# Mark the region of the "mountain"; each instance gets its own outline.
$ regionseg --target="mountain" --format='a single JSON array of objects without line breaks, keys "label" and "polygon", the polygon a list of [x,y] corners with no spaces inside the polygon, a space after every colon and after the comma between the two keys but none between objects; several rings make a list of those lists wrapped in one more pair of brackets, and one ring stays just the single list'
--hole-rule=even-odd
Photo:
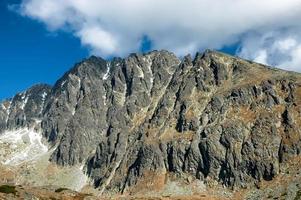
[{"label": "mountain", "polygon": [[[109,61],[93,56],[77,64],[52,86],[44,85],[37,85],[1,103],[0,110],[0,141],[9,133],[11,137],[13,131],[25,129],[41,134],[42,138],[35,140],[47,146],[46,153],[51,164],[63,168],[79,166],[95,188],[99,195],[124,194],[148,194],[152,191],[165,191],[169,189],[176,193],[173,183],[186,182],[190,185],[197,184],[196,192],[202,191],[206,188],[224,186],[231,191],[260,187],[263,182],[271,183],[281,176],[284,167],[289,167],[292,162],[299,157],[301,145],[301,74],[280,70],[207,49],[204,53],[199,53],[193,58],[189,55],[181,59],[167,51],[155,51],[145,54],[132,54],[126,58],[115,58]],[[295,184],[294,196],[301,194],[301,184]],[[32,161],[41,154],[38,153],[31,157]],[[14,165],[20,165],[20,155]],[[38,146],[36,151],[42,151]],[[21,159],[26,161],[27,156]]]}]

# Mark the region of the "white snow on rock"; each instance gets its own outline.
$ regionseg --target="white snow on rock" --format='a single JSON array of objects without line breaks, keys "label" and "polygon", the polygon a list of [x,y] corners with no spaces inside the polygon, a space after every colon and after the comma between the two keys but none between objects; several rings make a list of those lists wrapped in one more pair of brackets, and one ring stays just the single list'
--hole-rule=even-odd
[{"label": "white snow on rock", "polygon": [[[76,76],[75,77],[78,83],[77,90],[78,94],[78,96],[81,88],[81,81],[80,77]],[[72,116],[75,115],[77,106],[78,104],[78,99],[76,103],[72,108],[71,111]]]},{"label": "white snow on rock", "polygon": [[62,87],[65,85],[66,81],[65,79],[61,84],[61,88]]},{"label": "white snow on rock", "polygon": [[43,92],[42,96],[41,94],[42,99],[41,108],[39,113],[41,114],[43,110],[44,107],[47,94],[46,92]]},{"label": "white snow on rock", "polygon": [[144,78],[144,73],[140,66],[138,65],[136,65],[136,67],[138,70],[138,77],[140,78]]},{"label": "white snow on rock", "polygon": [[150,90],[153,86],[154,79],[153,74],[151,66],[152,68],[152,61],[150,57],[148,55],[145,60],[145,58],[142,60],[146,61],[147,66],[150,76],[149,74],[150,79],[150,83],[151,85]]},{"label": "white snow on rock", "polygon": [[28,101],[28,97],[24,95],[23,97],[22,95],[22,99],[23,101],[20,107],[23,111]]},{"label": "white snow on rock", "polygon": [[108,62],[107,65],[107,70],[103,77],[103,80],[107,80],[110,74],[110,69],[111,63]]},{"label": "white snow on rock", "polygon": [[106,102],[107,98],[106,100],[106,94],[104,94],[103,96],[102,94],[103,103],[104,101],[104,106],[106,106]]},{"label": "white snow on rock", "polygon": [[9,101],[9,105],[6,111],[7,111],[6,115],[7,113],[6,117],[6,121],[5,119],[6,125],[9,119],[9,117],[11,110],[11,103],[13,102]]},{"label": "white snow on rock", "polygon": [[32,129],[23,128],[23,129],[16,130],[10,131],[6,131],[0,135],[0,161],[2,164],[15,166],[27,161],[31,161],[34,160],[48,151],[48,147],[42,143],[42,135],[36,132]]}]

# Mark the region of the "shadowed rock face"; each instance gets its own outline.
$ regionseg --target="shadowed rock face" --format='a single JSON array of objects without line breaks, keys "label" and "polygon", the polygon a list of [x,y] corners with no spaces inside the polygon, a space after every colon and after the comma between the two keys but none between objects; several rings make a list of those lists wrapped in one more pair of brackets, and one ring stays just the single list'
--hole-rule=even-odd
[{"label": "shadowed rock face", "polygon": [[[168,51],[155,51],[144,55],[133,54],[124,59],[118,58],[108,61],[96,57],[92,57],[78,64],[61,78],[50,91],[49,86],[36,86],[8,101],[3,102],[0,111],[0,130],[9,129],[24,126],[34,119],[42,120],[41,126],[45,138],[56,148],[50,159],[60,165],[69,165],[84,164],[87,173],[101,191],[125,192],[132,186],[139,184],[147,177],[159,178],[171,173],[181,176],[190,176],[207,181],[217,181],[232,187],[245,187],[263,180],[271,180],[278,174],[281,163],[300,153],[301,141],[300,127],[301,119],[301,76],[295,73],[278,70],[213,51],[207,51],[193,58],[186,56],[181,60]],[[24,108],[22,103],[29,96]]]}]

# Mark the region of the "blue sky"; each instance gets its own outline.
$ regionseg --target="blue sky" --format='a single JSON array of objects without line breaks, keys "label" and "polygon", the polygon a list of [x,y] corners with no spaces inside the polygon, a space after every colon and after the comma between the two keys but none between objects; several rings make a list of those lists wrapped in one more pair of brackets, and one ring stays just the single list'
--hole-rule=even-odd
[{"label": "blue sky", "polygon": [[28,18],[25,18],[7,9],[8,3],[13,2],[10,0],[0,0],[0,69],[1,73],[0,84],[0,99],[11,97],[15,94],[37,83],[45,83],[52,84],[67,70],[75,63],[88,56],[89,54],[87,50],[81,46],[80,41],[70,34],[59,31],[54,33],[50,33],[46,30],[44,25]]},{"label": "blue sky", "polygon": [[[22,91],[35,84],[40,83],[45,83],[53,85],[57,79],[77,62],[89,56],[88,48],[82,46],[79,39],[74,37],[70,33],[61,31],[48,31],[45,25],[41,23],[19,15],[7,8],[10,4],[19,4],[21,0],[0,0],[0,7],[0,67],[1,71],[0,86],[0,99],[10,98],[18,92]],[[143,51],[147,51],[151,48],[151,43],[146,36],[140,50]]]},{"label": "blue sky", "polygon": [[76,63],[92,54],[106,58],[114,56],[126,56],[132,52],[147,51],[153,49],[165,49],[175,52],[179,57],[190,53],[190,55],[208,48],[218,50],[262,63],[273,65],[288,70],[301,71],[301,4],[300,0],[288,0],[284,1],[266,0],[262,2],[255,0],[236,1],[230,0],[189,0],[183,1],[175,0],[35,0],[0,0],[0,64],[1,68],[0,89],[0,99],[11,97],[15,94],[37,83],[45,83],[52,84],[70,68]]}]

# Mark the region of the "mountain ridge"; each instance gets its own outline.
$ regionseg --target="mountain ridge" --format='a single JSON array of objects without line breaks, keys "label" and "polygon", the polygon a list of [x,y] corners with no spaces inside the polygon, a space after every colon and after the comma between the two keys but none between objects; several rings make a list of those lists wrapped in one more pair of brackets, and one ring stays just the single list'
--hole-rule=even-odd
[{"label": "mountain ridge", "polygon": [[[1,103],[0,114],[0,131],[19,128],[26,126],[36,126],[37,120],[40,124],[35,128],[41,131],[44,138],[53,152],[50,158],[51,162],[63,166],[84,165],[84,170],[100,193],[131,193],[162,189],[170,179],[202,180],[206,185],[219,184],[234,188],[246,188],[264,181],[273,180],[280,172],[281,167],[290,159],[299,155],[301,147],[300,113],[301,91],[301,74],[277,69],[210,50],[196,54],[194,58],[188,55],[180,59],[170,52],[163,50],[142,54],[132,54],[126,58],[115,58],[109,61],[93,56],[78,63],[61,77],[52,88],[45,85],[36,86],[36,90],[18,94],[8,103]],[[143,188],[138,192],[135,188]]]},{"label": "mountain ridge", "polygon": [[[33,87],[43,85],[51,87],[54,87],[59,84],[60,80],[66,75],[67,75],[73,71],[79,66],[84,63],[91,60],[101,60],[110,62],[111,61],[117,60],[121,60],[129,57],[138,55],[139,56],[144,56],[152,53],[153,52],[159,52],[161,51],[166,52],[170,52],[167,50],[154,50],[149,52],[143,53],[132,53],[127,57],[123,58],[119,57],[114,57],[109,60],[107,60],[102,57],[96,56],[97,55],[92,55],[87,58],[85,58],[78,62],[66,72],[53,84],[45,83],[38,83],[28,87],[28,88],[16,93],[19,94],[31,89]],[[265,64],[257,63],[253,61],[241,58],[237,56],[228,54],[223,52],[210,49],[207,49],[203,52],[196,52],[194,58],[198,57],[196,56],[201,56],[205,53],[213,53],[223,55],[229,57],[246,61],[251,63],[255,63],[259,65],[263,66],[272,70],[281,71],[297,74],[300,74],[300,72],[286,70],[278,68],[276,67],[278,66],[272,66],[274,67]],[[0,100],[1,103],[7,101],[11,100],[14,96],[12,97],[7,97]],[[192,58],[191,54],[188,54],[182,57],[181,62],[187,57],[188,57]]]}]

